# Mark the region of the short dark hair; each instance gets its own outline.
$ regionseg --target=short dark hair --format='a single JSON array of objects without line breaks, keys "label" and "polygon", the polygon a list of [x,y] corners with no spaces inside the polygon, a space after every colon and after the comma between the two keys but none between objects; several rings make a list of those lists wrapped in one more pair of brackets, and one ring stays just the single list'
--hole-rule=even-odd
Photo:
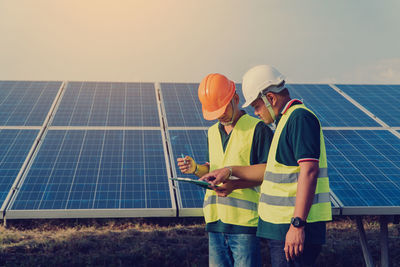
[{"label": "short dark hair", "polygon": [[288,89],[286,88],[283,89],[283,90],[278,93],[275,93],[281,96],[285,96],[283,97],[289,96],[290,98],[290,94]]}]

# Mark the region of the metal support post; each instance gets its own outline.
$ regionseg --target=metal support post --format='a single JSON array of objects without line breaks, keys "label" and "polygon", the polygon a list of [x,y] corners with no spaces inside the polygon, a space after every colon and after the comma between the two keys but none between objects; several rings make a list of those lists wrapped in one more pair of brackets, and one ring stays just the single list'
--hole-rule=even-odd
[{"label": "metal support post", "polygon": [[382,215],[381,217],[380,215],[380,237],[381,257],[381,266],[383,267],[387,267],[389,266],[389,262],[388,243],[388,220],[387,216]]},{"label": "metal support post", "polygon": [[363,254],[366,266],[369,267],[374,267],[373,260],[368,248],[365,231],[363,225],[361,216],[357,216],[356,219],[357,227],[359,232],[359,236]]}]

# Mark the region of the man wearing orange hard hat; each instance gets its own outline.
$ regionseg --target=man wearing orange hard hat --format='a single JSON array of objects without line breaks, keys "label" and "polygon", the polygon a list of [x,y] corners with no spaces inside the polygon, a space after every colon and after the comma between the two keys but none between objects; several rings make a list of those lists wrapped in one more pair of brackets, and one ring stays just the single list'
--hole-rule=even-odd
[{"label": "man wearing orange hard hat", "polygon": [[[221,74],[209,74],[201,82],[198,89],[198,96],[202,106],[203,117],[207,120],[219,120],[208,129],[208,163],[199,165],[192,157],[178,158],[178,165],[182,173],[192,173],[199,177],[211,171],[227,166],[236,165],[245,166],[257,164],[264,170],[273,133],[269,127],[260,120],[250,116],[244,111],[239,109],[239,97],[236,92],[235,83]],[[249,182],[231,179],[230,181],[220,185],[213,190],[207,189],[203,206],[203,211],[206,223],[206,230],[209,234],[209,266],[261,266],[259,243],[256,233],[258,222],[258,214],[259,186],[262,182]]]}]

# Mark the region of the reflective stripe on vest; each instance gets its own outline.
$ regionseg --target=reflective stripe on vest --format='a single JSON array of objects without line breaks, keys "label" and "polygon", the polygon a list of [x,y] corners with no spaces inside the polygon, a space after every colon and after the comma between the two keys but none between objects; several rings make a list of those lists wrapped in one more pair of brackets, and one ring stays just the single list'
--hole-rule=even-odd
[{"label": "reflective stripe on vest", "polygon": [[258,206],[257,203],[252,202],[247,200],[238,199],[229,197],[218,197],[217,195],[213,195],[209,197],[208,198],[208,199],[204,201],[203,207],[204,207],[211,204],[217,204],[217,200],[219,205],[220,204],[243,209],[252,210],[257,210]]},{"label": "reflective stripe on vest", "polygon": [[[265,194],[262,193],[260,197],[260,202],[262,202],[270,205],[295,207],[295,205],[296,197],[289,197],[273,196]],[[313,204],[328,202],[330,202],[329,192],[327,193],[323,193],[315,194],[313,201]]]},{"label": "reflective stripe on vest", "polygon": [[[206,193],[203,206],[203,211],[206,223],[208,223],[220,220],[225,223],[230,224],[243,226],[256,227],[258,222],[258,211],[259,187],[255,188],[239,189],[233,191],[228,197],[218,197],[214,190],[206,190]],[[240,117],[231,133],[228,143],[224,153],[219,130],[217,123],[210,127],[208,131],[210,169],[210,171],[224,167],[233,165],[240,166],[245,166],[250,165],[250,156],[255,127],[261,121],[246,114]]]},{"label": "reflective stripe on vest", "polygon": [[[276,129],[271,145],[267,162],[263,183],[261,187],[261,193],[259,205],[259,215],[262,220],[271,223],[278,224],[289,223],[294,211],[297,189],[297,184],[300,170],[300,166],[286,166],[276,161],[276,155],[281,134],[291,114],[298,108],[302,108],[307,110],[314,114],[302,104],[298,104],[290,107],[283,115]],[[326,221],[331,220],[331,206],[329,194],[329,181],[327,167],[325,144],[323,136],[322,130],[320,127],[320,147],[319,172],[314,199],[307,218],[308,222]]]},{"label": "reflective stripe on vest", "polygon": [[[296,183],[298,180],[299,173],[287,173],[289,174],[283,173],[275,173],[267,171],[266,171],[264,175],[264,180],[265,180],[276,183]],[[327,168],[320,168],[318,178],[328,177],[328,173]]]}]

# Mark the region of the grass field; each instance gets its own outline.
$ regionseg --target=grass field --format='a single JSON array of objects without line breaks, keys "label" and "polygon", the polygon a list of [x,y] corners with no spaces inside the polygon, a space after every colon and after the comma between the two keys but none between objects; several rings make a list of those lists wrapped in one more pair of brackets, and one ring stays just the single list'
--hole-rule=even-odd
[{"label": "grass field", "polygon": [[[92,219],[58,220],[23,220],[13,221],[9,220],[7,228],[0,227],[0,266],[149,266],[153,267],[162,266],[208,266],[208,241],[202,218],[159,218],[147,219],[137,218],[135,219]],[[318,260],[319,266],[364,266],[361,248],[354,218],[336,218],[327,225],[327,242]],[[364,220],[369,246],[376,264],[379,264],[380,252],[378,218],[370,217]],[[400,225],[389,224],[389,240],[390,260],[392,266],[400,266]],[[266,242],[262,240],[263,266],[269,266],[269,256]]]}]

